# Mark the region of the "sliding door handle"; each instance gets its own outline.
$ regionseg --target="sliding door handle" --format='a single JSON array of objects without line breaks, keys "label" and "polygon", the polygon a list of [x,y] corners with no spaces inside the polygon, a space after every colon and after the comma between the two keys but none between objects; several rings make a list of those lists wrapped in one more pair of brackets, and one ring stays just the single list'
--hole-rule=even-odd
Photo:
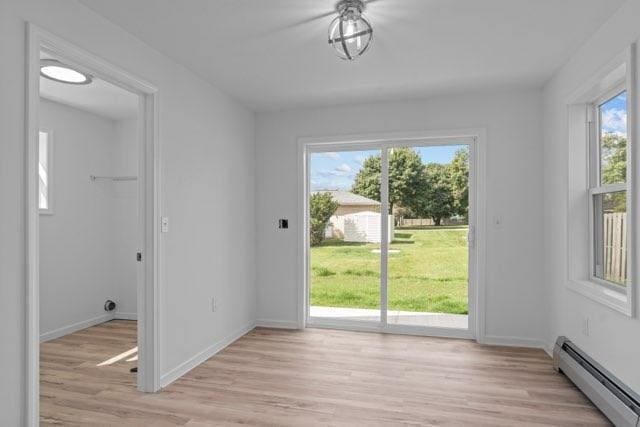
[{"label": "sliding door handle", "polygon": [[475,242],[476,238],[475,231],[475,227],[470,225],[468,228],[467,241],[470,248],[475,248]]}]

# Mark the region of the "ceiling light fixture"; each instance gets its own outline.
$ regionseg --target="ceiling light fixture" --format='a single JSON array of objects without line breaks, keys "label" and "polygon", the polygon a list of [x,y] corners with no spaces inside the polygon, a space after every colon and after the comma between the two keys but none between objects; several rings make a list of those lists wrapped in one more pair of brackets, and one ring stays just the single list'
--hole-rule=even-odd
[{"label": "ceiling light fixture", "polygon": [[373,35],[373,30],[370,23],[365,19],[362,13],[365,8],[365,3],[361,0],[341,0],[337,3],[336,8],[338,15],[331,23],[329,27],[328,38],[328,43],[333,46],[338,56],[343,59],[352,61],[365,53],[369,48],[371,44]]},{"label": "ceiling light fixture", "polygon": [[54,59],[41,59],[40,72],[41,76],[54,81],[62,83],[78,85],[84,85],[92,82],[92,78],[90,75],[77,70]]}]

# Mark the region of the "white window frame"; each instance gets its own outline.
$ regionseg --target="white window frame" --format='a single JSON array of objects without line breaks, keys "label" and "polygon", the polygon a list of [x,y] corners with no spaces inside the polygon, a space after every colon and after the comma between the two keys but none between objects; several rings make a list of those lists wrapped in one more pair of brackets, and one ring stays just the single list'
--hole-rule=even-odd
[{"label": "white window frame", "polygon": [[[588,124],[589,164],[589,187],[588,191],[589,203],[589,246],[590,250],[589,259],[589,279],[596,284],[607,287],[626,296],[626,287],[598,277],[596,273],[597,269],[595,248],[600,238],[595,232],[596,219],[595,215],[595,195],[626,191],[626,207],[631,205],[629,180],[625,177],[625,183],[601,184],[601,115],[599,110],[601,106],[627,90],[626,81],[622,81],[589,104],[587,114]],[[632,121],[628,115],[627,122],[627,151],[630,147],[629,138],[629,126]],[[627,242],[631,242],[631,223],[627,228]],[[630,158],[627,154],[627,171],[631,170]],[[629,110],[629,100],[627,95],[627,113]],[[627,254],[627,259],[631,258]]]},{"label": "white window frame", "polygon": [[[636,229],[638,196],[633,193],[640,187],[636,171],[640,169],[636,139],[637,130],[636,71],[636,47],[634,43],[627,49],[618,55],[596,75],[569,97],[567,102],[569,118],[569,167],[567,247],[567,288],[630,317],[635,317],[635,290],[638,280],[638,238]],[[628,282],[626,287],[595,277],[595,252],[594,204],[595,195],[626,190],[627,202]],[[598,107],[624,91],[627,93],[627,170],[626,183],[600,185],[600,128]],[[578,118],[581,114],[584,132],[579,131]],[[589,247],[585,252],[579,248],[584,243]]]},{"label": "white window frame", "polygon": [[[47,208],[40,208],[38,202],[38,213],[41,215],[54,215],[54,196],[55,192],[54,187],[54,173],[55,169],[54,160],[54,136],[52,131],[40,130],[39,134],[47,134]],[[38,154],[38,171],[39,169],[39,137],[38,140],[38,148],[37,146]]]}]

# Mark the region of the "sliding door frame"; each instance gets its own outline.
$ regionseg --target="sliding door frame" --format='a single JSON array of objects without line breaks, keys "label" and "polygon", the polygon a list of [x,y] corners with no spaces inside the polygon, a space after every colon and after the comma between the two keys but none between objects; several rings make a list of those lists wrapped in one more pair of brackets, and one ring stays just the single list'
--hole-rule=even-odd
[{"label": "sliding door frame", "polygon": [[[409,132],[395,132],[324,137],[303,137],[298,140],[298,172],[299,194],[297,230],[300,234],[299,242],[298,279],[298,327],[302,329],[308,326],[365,331],[474,339],[483,343],[485,335],[484,295],[485,235],[486,216],[485,211],[485,161],[486,133],[483,128]],[[469,280],[468,284],[469,302],[468,329],[388,324],[387,320],[388,262],[388,223],[382,220],[380,303],[380,318],[378,322],[337,319],[323,319],[319,322],[309,317],[309,257],[308,198],[310,194],[309,181],[309,154],[337,151],[381,150],[381,212],[388,212],[388,149],[398,147],[421,147],[438,145],[468,145],[470,150],[469,205]]]}]

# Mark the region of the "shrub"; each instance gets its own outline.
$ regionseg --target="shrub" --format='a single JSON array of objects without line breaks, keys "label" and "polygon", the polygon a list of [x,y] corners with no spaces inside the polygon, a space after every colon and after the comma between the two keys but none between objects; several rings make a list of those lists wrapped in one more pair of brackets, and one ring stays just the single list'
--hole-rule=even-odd
[{"label": "shrub", "polygon": [[325,230],[331,217],[335,212],[339,205],[337,201],[333,200],[332,194],[319,192],[311,195],[309,204],[310,208],[310,240],[311,246],[317,246],[322,242],[325,236]]}]

